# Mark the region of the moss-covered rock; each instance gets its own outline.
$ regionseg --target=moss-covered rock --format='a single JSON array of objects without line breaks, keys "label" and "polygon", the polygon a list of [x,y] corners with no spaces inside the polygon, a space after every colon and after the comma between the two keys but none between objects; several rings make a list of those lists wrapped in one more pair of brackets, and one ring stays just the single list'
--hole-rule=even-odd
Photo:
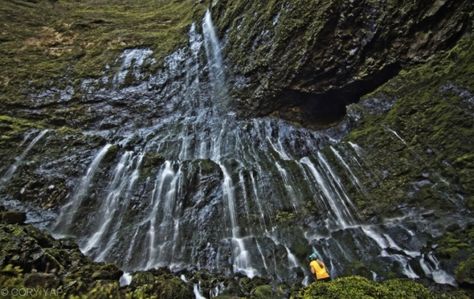
[{"label": "moss-covered rock", "polygon": [[[371,196],[353,192],[355,202],[366,215],[393,213],[393,208],[402,204],[408,204],[446,210],[455,209],[459,211],[459,206],[472,207],[474,166],[470,158],[474,137],[473,108],[469,101],[472,97],[473,75],[473,43],[472,34],[467,34],[453,49],[434,56],[428,63],[403,71],[396,77],[373,93],[364,97],[358,105],[357,121],[353,124],[354,128],[346,139],[363,147],[365,155],[363,158],[369,168],[376,171],[375,176],[365,178],[363,182]],[[376,99],[392,106],[387,113],[378,113],[371,105]],[[394,156],[398,159],[386,159]]]},{"label": "moss-covered rock", "polygon": [[460,263],[458,267],[456,269],[456,279],[461,285],[466,286],[470,286],[470,287],[474,286],[474,255],[469,257],[469,259],[465,261]]},{"label": "moss-covered rock", "polygon": [[340,278],[330,282],[324,282],[314,283],[295,294],[292,298],[300,298],[304,299],[315,298],[332,298],[337,299],[368,298],[418,298],[422,299],[433,298],[463,298],[468,298],[467,295],[458,293],[453,295],[447,294],[441,295],[432,292],[422,285],[410,280],[391,280],[381,283],[374,282],[362,277],[353,276]]},{"label": "moss-covered rock", "polygon": [[[45,233],[29,225],[0,224],[0,285],[5,288],[31,287],[46,289],[55,289],[61,297],[98,298],[116,298],[120,297],[141,298],[184,298],[192,298],[192,288],[168,271],[159,271],[138,273],[133,276],[133,284],[126,289],[119,289],[119,280],[123,272],[113,264],[95,263],[81,253],[76,245],[71,247],[70,240],[55,240]],[[43,294],[37,298],[50,298],[48,294]]]},{"label": "moss-covered rock", "polygon": [[[275,284],[268,280],[256,277],[252,279],[242,276],[228,277],[203,271],[185,273],[188,278],[179,279],[185,274],[173,274],[167,268],[133,273],[130,286],[119,287],[119,279],[122,273],[115,265],[94,262],[82,255],[77,246],[70,245],[71,240],[55,240],[45,233],[29,225],[12,225],[0,224],[0,286],[9,290],[16,288],[38,288],[49,290],[33,298],[153,298],[168,299],[193,298],[193,286],[200,284],[201,292],[206,296],[220,288],[220,295],[216,298],[287,298],[291,292],[291,298],[433,298],[467,298],[466,294],[459,291],[455,293],[435,293],[418,283],[410,280],[398,279],[378,283],[359,276],[342,277],[330,282],[315,283],[303,289],[298,285],[292,286]],[[469,285],[472,281],[472,265],[474,260],[471,258],[460,266],[457,272],[459,281],[463,281]]]},{"label": "moss-covered rock", "polygon": [[233,92],[243,110],[251,114],[272,114],[305,124],[316,121],[331,123],[344,115],[344,106],[374,89],[395,75],[400,69],[414,62],[421,62],[439,50],[451,46],[468,26],[472,5],[467,1],[450,2],[446,1],[429,2],[417,1],[359,1],[355,2],[323,0],[318,1],[302,0],[260,2],[240,0],[217,1],[213,9],[213,16],[222,33],[227,39],[226,53],[236,79]]},{"label": "moss-covered rock", "polygon": [[148,177],[153,174],[156,173],[165,160],[163,156],[161,154],[157,153],[147,152],[143,159],[142,165],[142,169],[141,173],[142,177]]},{"label": "moss-covered rock", "polygon": [[0,24],[1,39],[2,43],[0,60],[3,67],[0,73],[0,85],[3,91],[0,97],[0,104],[13,103],[24,104],[26,94],[33,89],[44,89],[53,85],[57,88],[69,85],[63,75],[68,74],[72,81],[87,77],[98,77],[107,65],[111,63],[122,50],[132,47],[149,47],[154,51],[155,59],[159,62],[157,66],[161,65],[164,57],[186,40],[186,31],[192,20],[202,15],[205,5],[191,0],[181,1],[111,1],[98,3],[94,1],[45,1],[21,1],[5,2],[0,10],[0,14],[5,21]]}]

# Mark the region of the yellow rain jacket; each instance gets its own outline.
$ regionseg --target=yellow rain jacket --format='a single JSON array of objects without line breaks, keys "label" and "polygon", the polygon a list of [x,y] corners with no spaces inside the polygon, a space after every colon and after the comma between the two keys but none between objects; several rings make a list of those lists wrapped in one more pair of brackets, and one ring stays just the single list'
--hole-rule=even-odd
[{"label": "yellow rain jacket", "polygon": [[315,275],[317,280],[325,279],[330,277],[328,273],[327,269],[323,262],[322,262],[318,260],[314,260],[310,262],[310,266],[311,272]]}]

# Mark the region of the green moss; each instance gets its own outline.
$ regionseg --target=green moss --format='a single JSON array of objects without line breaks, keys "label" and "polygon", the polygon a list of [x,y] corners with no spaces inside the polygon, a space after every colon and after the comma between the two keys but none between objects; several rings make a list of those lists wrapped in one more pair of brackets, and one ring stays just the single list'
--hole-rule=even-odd
[{"label": "green moss", "polygon": [[108,150],[106,154],[103,159],[103,160],[105,163],[109,163],[113,161],[116,157],[120,149],[118,145],[114,144]]},{"label": "green moss", "polygon": [[206,6],[205,2],[198,4],[192,0],[157,1],[153,0],[135,1],[125,1],[117,0],[96,2],[92,0],[80,1],[65,0],[57,1],[24,1],[20,0],[3,2],[0,8],[2,21],[0,25],[0,63],[3,67],[0,71],[0,85],[2,89],[0,103],[20,103],[26,99],[25,95],[36,89],[40,90],[51,85],[60,88],[70,84],[64,79],[66,75],[75,85],[79,84],[78,78],[100,76],[106,65],[112,63],[123,49],[133,47],[147,47],[153,49],[158,68],[162,63],[164,57],[186,41],[187,37],[186,33],[192,21],[201,17]]},{"label": "green moss", "polygon": [[280,223],[286,223],[293,222],[295,218],[295,214],[291,212],[285,211],[278,211],[276,217],[276,221]]},{"label": "green moss", "polygon": [[456,280],[460,283],[464,285],[474,285],[474,255],[472,255],[465,261],[460,263],[455,272],[456,278]]},{"label": "green moss", "polygon": [[138,272],[133,275],[132,284],[131,283],[132,290],[127,294],[127,298],[169,298],[169,299],[173,298],[178,299],[183,298],[192,298],[192,291],[188,285],[187,285],[177,277],[174,276],[169,273],[162,273],[158,272],[154,273],[148,272]]},{"label": "green moss", "polygon": [[[282,10],[283,2],[274,0],[265,2],[255,1],[235,0],[231,1],[220,1],[213,11],[216,12],[218,28],[234,28],[229,33],[229,41],[238,43],[228,49],[229,58],[237,64],[244,67],[239,70],[244,74],[249,74],[267,69],[281,64],[281,56],[273,57],[268,53],[283,53],[285,57],[285,68],[289,69],[298,68],[305,50],[309,48],[323,27],[325,15],[329,7],[333,5],[335,1],[293,0],[290,4],[286,4],[287,8]],[[274,36],[271,43],[257,43],[262,31],[270,31],[275,27]],[[289,52],[287,46],[293,43],[298,44],[298,51]],[[279,22],[285,26],[274,26],[274,22],[278,16]],[[243,14],[244,11],[252,11],[252,16]],[[248,55],[249,48],[253,50],[253,55]]]},{"label": "green moss", "polygon": [[6,264],[8,265],[3,266],[1,270],[0,271],[0,285],[2,288],[11,289],[15,288],[24,287],[24,277],[22,269],[18,266],[15,266],[11,264]]},{"label": "green moss", "polygon": [[86,293],[74,296],[74,295],[69,297],[71,298],[86,299],[90,298],[101,299],[110,299],[119,298],[120,296],[120,291],[118,282],[98,282],[93,288]]},{"label": "green moss", "polygon": [[16,138],[21,135],[26,131],[32,129],[43,129],[44,125],[42,122],[4,115],[0,115],[0,144],[4,142],[8,142]]},{"label": "green moss", "polygon": [[270,285],[261,285],[263,286],[259,286],[252,291],[250,298],[259,299],[270,298],[274,298],[274,296],[272,288]]},{"label": "green moss", "polygon": [[[433,208],[448,209],[453,208],[452,201],[457,201],[460,196],[465,198],[465,202],[468,207],[474,207],[472,196],[474,192],[474,160],[472,150],[474,146],[474,123],[468,98],[474,83],[474,42],[470,33],[458,42],[453,49],[433,56],[428,62],[405,70],[371,94],[364,97],[361,102],[375,98],[382,99],[397,99],[394,105],[388,113],[380,115],[365,109],[361,104],[358,110],[362,114],[363,118],[345,140],[359,144],[366,152],[365,160],[369,168],[385,172],[375,173],[378,179],[364,182],[370,188],[371,199],[360,194],[354,196],[354,200],[361,210],[369,211],[370,215],[380,212],[393,212],[392,207],[405,203]],[[416,189],[413,184],[422,179],[422,173],[428,174],[431,185]],[[393,129],[404,141],[394,134]],[[387,157],[397,157],[397,159],[387,159]]]},{"label": "green moss", "polygon": [[449,232],[445,233],[440,241],[437,251],[442,257],[451,258],[455,257],[461,250],[470,249],[470,246],[467,242],[473,239],[471,238],[464,238],[466,237],[465,233],[457,231],[458,232]]},{"label": "green moss", "polygon": [[156,172],[163,163],[165,161],[164,157],[160,154],[159,153],[147,152],[143,159],[141,171],[140,173],[142,178],[145,178],[150,176]]},{"label": "green moss", "polygon": [[455,226],[448,228],[449,231],[445,233],[437,239],[435,240],[437,247],[436,245],[435,253],[440,259],[443,266],[449,266],[452,272],[455,272],[458,283],[462,285],[474,284],[473,268],[474,262],[474,228],[472,224],[466,228],[462,228]]},{"label": "green moss", "polygon": [[217,169],[219,169],[217,164],[213,161],[209,159],[203,159],[198,161],[199,165],[199,166],[203,174],[208,174],[216,172]]},{"label": "green moss", "polygon": [[[422,285],[413,281],[400,279],[391,280],[381,283],[374,282],[362,277],[355,276],[339,278],[331,282],[315,283],[303,289],[297,294],[292,297],[296,299],[317,298],[351,299],[356,298],[374,299],[389,298],[418,298],[422,299],[437,298],[462,298],[464,297],[456,297],[449,294],[435,294]],[[468,298],[465,294],[464,298]]]}]

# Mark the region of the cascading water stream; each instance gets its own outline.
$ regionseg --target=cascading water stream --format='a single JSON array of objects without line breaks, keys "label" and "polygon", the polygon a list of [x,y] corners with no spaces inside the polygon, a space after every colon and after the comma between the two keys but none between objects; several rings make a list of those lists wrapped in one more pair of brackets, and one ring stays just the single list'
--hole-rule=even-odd
[{"label": "cascading water stream", "polygon": [[[373,272],[378,277],[391,270],[394,260],[400,267],[399,276],[428,276],[439,282],[452,283],[433,256],[420,254],[423,242],[398,222],[369,225],[362,224],[342,178],[347,178],[362,194],[366,192],[359,175],[365,175],[364,152],[358,145],[334,142],[325,132],[317,132],[293,126],[281,120],[270,118],[238,119],[230,109],[222,48],[212,22],[211,13],[207,11],[202,24],[202,35],[194,23],[189,30],[189,46],[178,50],[165,59],[165,68],[146,82],[146,92],[152,92],[163,116],[150,126],[117,134],[114,139],[122,148],[111,166],[104,159],[112,145],[107,145],[97,152],[70,200],[63,207],[53,229],[56,233],[76,236],[83,251],[99,261],[114,261],[127,271],[166,267],[176,270],[202,268],[227,274],[239,272],[251,277],[257,275],[271,277],[279,281],[308,282],[311,275],[305,265],[305,255],[316,246],[335,275],[343,272],[347,264],[358,261],[377,266]],[[137,72],[140,64],[152,54],[146,52],[128,51],[121,56],[119,73],[114,75],[117,85],[130,72]],[[419,263],[424,273],[415,273],[413,263]],[[396,236],[404,236],[404,247],[398,245]],[[140,57],[133,67],[129,57]],[[150,167],[150,158],[159,156],[154,161]],[[97,176],[99,170],[108,174]]]},{"label": "cascading water stream", "polygon": [[[25,158],[34,146],[45,136],[48,131],[49,130],[43,130],[32,140],[19,156],[15,158],[15,162],[10,166],[2,176],[0,179],[0,190],[4,188],[12,178],[18,168],[24,160]],[[25,139],[23,143],[27,140]]]},{"label": "cascading water stream", "polygon": [[65,205],[61,209],[60,214],[56,221],[54,231],[61,233],[68,232],[71,226],[75,219],[77,212],[83,201],[86,197],[90,187],[91,182],[95,175],[102,160],[105,156],[112,145],[107,143],[96,155],[88,168],[86,174],[82,178],[77,189],[74,194],[71,200]]},{"label": "cascading water stream", "polygon": [[207,10],[203,21],[202,29],[204,37],[204,42],[206,53],[209,71],[211,85],[214,90],[215,95],[219,96],[222,100],[226,100],[227,94],[225,84],[224,66],[222,57],[220,44],[213,24],[211,14],[209,10]]}]

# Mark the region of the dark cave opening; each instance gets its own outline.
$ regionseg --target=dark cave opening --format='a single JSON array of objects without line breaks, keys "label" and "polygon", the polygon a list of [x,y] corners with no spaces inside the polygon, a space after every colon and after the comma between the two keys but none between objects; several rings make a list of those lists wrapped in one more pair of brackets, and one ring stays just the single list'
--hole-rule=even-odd
[{"label": "dark cave opening", "polygon": [[341,120],[346,115],[346,105],[350,104],[345,101],[350,97],[346,97],[336,92],[330,92],[322,94],[317,94],[309,93],[293,90],[284,90],[278,99],[281,108],[276,113],[279,117],[297,122],[303,125],[308,126],[322,127],[329,126]]},{"label": "dark cave opening", "polygon": [[316,128],[321,128],[330,127],[339,123],[346,116],[346,106],[350,104],[359,102],[360,98],[374,91],[379,87],[397,75],[401,69],[399,64],[390,64],[375,73],[360,80],[356,80],[346,84],[342,85],[342,87],[319,93],[313,92],[307,92],[294,89],[284,89],[276,99],[279,107],[273,114],[284,119],[299,123],[304,126]]}]

